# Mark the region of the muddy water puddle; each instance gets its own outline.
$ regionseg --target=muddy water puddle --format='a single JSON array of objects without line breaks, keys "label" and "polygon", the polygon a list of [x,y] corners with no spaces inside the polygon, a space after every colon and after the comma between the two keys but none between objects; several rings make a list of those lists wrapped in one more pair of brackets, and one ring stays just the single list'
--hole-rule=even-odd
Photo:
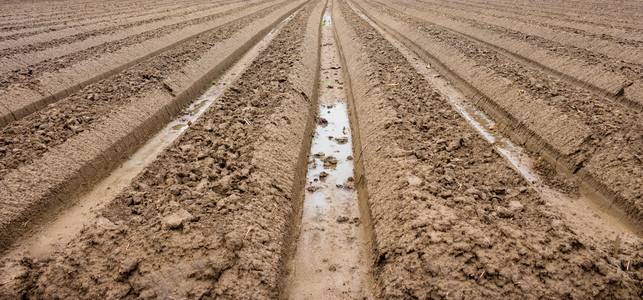
[{"label": "muddy water puddle", "polygon": [[353,154],[349,120],[345,101],[321,105],[318,117],[318,123],[312,143],[307,175],[306,190],[300,235],[295,260],[292,285],[291,299],[333,299],[348,295],[353,295],[347,298],[363,298],[366,291],[367,262],[364,258],[361,222],[353,175]]},{"label": "muddy water puddle", "polygon": [[310,202],[305,201],[306,210],[313,210],[320,213],[324,213],[330,205],[329,201],[336,197],[343,198],[357,198],[353,183],[352,141],[350,135],[350,127],[348,119],[346,103],[339,102],[320,106],[319,119],[324,121],[324,125],[317,125],[315,136],[312,143],[311,152],[311,158],[307,175],[307,187],[308,195],[314,200]]},{"label": "muddy water puddle", "polygon": [[231,82],[237,79],[240,75],[267,46],[282,26],[289,20],[293,18],[293,14],[276,26],[273,30],[242,56],[227,70],[216,79],[208,90],[185,110],[185,114],[166,124],[161,124],[164,128],[148,141],[107,177],[93,187],[91,191],[81,196],[74,202],[79,203],[71,207],[58,216],[56,220],[37,229],[34,233],[23,240],[16,242],[11,252],[26,252],[35,257],[48,257],[60,245],[64,245],[79,233],[81,229],[92,221],[99,210],[112,200],[129,185],[134,178],[139,174],[166,148],[174,141],[214,103],[225,90]]},{"label": "muddy water puddle", "polygon": [[322,20],[322,36],[319,108],[316,119],[317,124],[310,151],[300,232],[296,253],[292,262],[287,295],[291,299],[371,299],[372,295],[366,252],[365,238],[353,176],[353,147],[346,97],[338,54],[332,31],[329,4]]},{"label": "muddy water puddle", "polygon": [[323,16],[321,25],[324,27],[328,27],[332,25],[332,20],[331,16],[330,11],[326,11]]},{"label": "muddy water puddle", "polygon": [[539,191],[547,203],[565,216],[574,229],[605,241],[613,241],[618,237],[623,241],[640,242],[640,232],[624,217],[624,213],[615,208],[608,200],[598,194],[585,184],[581,184],[579,195],[570,195],[551,186],[536,172],[534,168],[536,161],[521,146],[517,145],[496,129],[496,123],[483,112],[468,102],[463,94],[452,85],[450,81],[442,76],[426,62],[400,42],[386,32],[355,6],[349,3],[358,14],[379,32],[405,56],[418,72],[424,75],[428,82],[438,89],[441,94],[447,98],[458,112],[504,157],[508,160],[515,169],[535,188]]}]

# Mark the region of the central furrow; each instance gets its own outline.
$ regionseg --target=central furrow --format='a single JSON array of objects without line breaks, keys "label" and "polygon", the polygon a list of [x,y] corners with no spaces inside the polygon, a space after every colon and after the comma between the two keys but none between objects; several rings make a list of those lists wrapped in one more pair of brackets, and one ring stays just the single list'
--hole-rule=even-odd
[{"label": "central furrow", "polygon": [[316,130],[310,150],[309,163],[306,178],[305,194],[299,239],[291,271],[292,276],[289,299],[332,299],[336,298],[365,299],[372,298],[369,281],[368,265],[365,253],[366,239],[362,225],[354,176],[353,149],[347,103],[337,46],[332,31],[332,23],[329,3],[321,25],[321,67],[319,77],[320,88]]}]

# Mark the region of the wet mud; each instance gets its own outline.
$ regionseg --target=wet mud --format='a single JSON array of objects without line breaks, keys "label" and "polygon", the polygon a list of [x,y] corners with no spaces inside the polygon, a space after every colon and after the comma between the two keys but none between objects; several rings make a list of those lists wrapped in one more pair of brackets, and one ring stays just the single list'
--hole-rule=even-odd
[{"label": "wet mud", "polygon": [[77,1],[7,1],[0,5],[0,299],[496,299],[640,299],[643,295],[643,246],[641,236],[643,189],[642,72],[643,12],[640,1],[466,0],[357,0]]},{"label": "wet mud", "polygon": [[363,228],[354,176],[352,133],[348,115],[347,101],[336,43],[333,34],[331,13],[332,0],[325,12],[321,25],[321,49],[319,81],[319,106],[316,119],[316,128],[310,151],[300,232],[295,255],[293,259],[288,295],[288,299],[372,299],[372,285],[367,258],[367,236]]},{"label": "wet mud", "polygon": [[[407,62],[405,58],[344,1],[334,10],[334,20],[349,73],[361,138],[361,155],[373,226],[374,274],[378,289],[377,297],[410,298],[531,297],[592,297],[614,293],[626,298],[636,297],[641,283],[637,272],[627,268],[628,262],[639,260],[640,242],[636,238],[619,245],[619,250],[613,251],[613,240],[608,243],[572,229],[557,210],[549,206],[539,192],[473,128],[451,103]],[[622,278],[618,284],[612,282],[607,274]],[[591,268],[589,264],[601,266],[602,270]],[[577,261],[589,262],[585,267]]]}]

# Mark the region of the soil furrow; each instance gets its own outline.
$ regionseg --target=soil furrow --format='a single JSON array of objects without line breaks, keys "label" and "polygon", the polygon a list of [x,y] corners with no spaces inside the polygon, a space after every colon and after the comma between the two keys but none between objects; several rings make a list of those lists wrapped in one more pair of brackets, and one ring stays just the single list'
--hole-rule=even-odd
[{"label": "soil furrow", "polygon": [[[620,39],[629,40],[638,42],[643,41],[640,31],[622,28],[615,25],[609,26],[602,26],[584,22],[580,20],[552,19],[547,16],[540,16],[524,13],[524,11],[517,11],[515,12],[496,12],[501,16],[514,18],[519,21],[525,20],[530,22],[534,22],[539,25],[549,27],[556,30],[561,30],[573,33],[586,33],[587,35],[598,36],[611,36]],[[473,8],[479,9],[483,9],[483,7],[473,6]]]},{"label": "soil furrow", "polygon": [[[448,4],[442,3],[435,3],[435,5],[468,11],[474,10],[481,15],[504,19],[522,23],[532,24],[537,26],[549,28],[556,31],[563,31],[572,34],[578,34],[599,39],[618,41],[623,41],[633,44],[643,41],[640,32],[626,32],[625,30],[613,27],[594,26],[581,23],[577,23],[570,20],[553,20],[528,14],[523,11],[513,13],[505,11],[501,11],[495,10],[483,5],[476,5],[470,2],[453,2]],[[426,1],[416,0],[420,3],[426,3]],[[435,2],[429,2],[433,5]]]},{"label": "soil furrow", "polygon": [[108,0],[2,0],[0,4],[0,298],[17,299],[624,299],[643,298],[643,27],[643,2],[636,0],[294,0]]},{"label": "soil furrow", "polygon": [[[33,23],[39,20],[45,20],[50,22],[65,21],[65,17],[74,18],[82,18],[87,19],[105,17],[111,14],[128,12],[133,13],[165,7],[180,7],[185,5],[189,6],[202,1],[189,0],[173,1],[150,1],[145,0],[141,1],[131,1],[118,3],[116,2],[95,2],[82,4],[82,7],[78,7],[68,2],[64,5],[54,6],[45,2],[40,2],[33,6],[27,6],[22,3],[16,9],[22,13],[18,16],[3,16],[4,20],[0,22],[7,22],[19,20],[27,24]],[[2,6],[4,10],[11,10],[5,1]],[[226,0],[215,0],[209,2],[218,2]]]},{"label": "soil furrow", "polygon": [[[143,94],[154,89],[164,89],[167,84],[165,80],[169,78],[179,69],[191,61],[197,60],[201,54],[206,53],[215,44],[231,37],[236,31],[240,30],[253,21],[266,15],[278,7],[271,7],[263,11],[238,19],[197,37],[193,40],[180,45],[175,49],[170,50],[124,71],[98,82],[79,91],[55,105],[46,108],[33,115],[7,126],[0,134],[2,149],[0,149],[0,163],[3,167],[0,178],[12,170],[39,157],[51,148],[64,143],[69,138],[89,128],[96,120],[110,111],[120,106],[131,102],[130,98]],[[37,149],[34,153],[23,149]]]},{"label": "soil furrow", "polygon": [[[185,65],[196,60],[218,42],[228,39],[237,31],[243,28],[254,20],[259,19],[283,5],[283,3],[231,22],[198,36],[194,39],[166,52],[80,90],[61,101],[46,107],[34,114],[12,123],[0,132],[0,179],[6,174],[26,163],[30,162],[52,148],[65,143],[67,139],[88,129],[105,114],[132,101],[131,99],[155,89],[172,89],[166,81]],[[36,151],[24,151],[29,148]]]},{"label": "soil furrow", "polygon": [[[4,29],[13,28],[25,28],[35,26],[45,26],[55,24],[60,20],[67,21],[76,21],[113,15],[125,12],[130,12],[134,9],[142,11],[162,6],[169,6],[176,3],[174,2],[165,3],[161,2],[152,3],[145,1],[139,1],[135,2],[129,2],[126,4],[121,4],[106,6],[101,6],[91,9],[81,9],[70,6],[66,6],[66,11],[59,11],[49,14],[42,12],[48,10],[51,6],[35,8],[29,12],[25,12],[23,16],[14,18],[19,22],[5,23],[0,26],[5,26]],[[20,5],[20,10],[25,11],[24,6]],[[53,22],[52,19],[58,19]]]},{"label": "soil furrow", "polygon": [[303,180],[295,174],[304,172],[312,125],[314,102],[313,98],[318,58],[318,43],[306,44],[308,37],[317,42],[323,2],[316,2],[309,5],[281,29],[271,44],[229,90],[167,150],[123,193],[109,206],[101,212],[101,217],[49,261],[26,266],[15,260],[4,262],[5,270],[26,272],[35,276],[15,284],[5,294],[42,298],[61,297],[119,297],[168,298],[274,299],[280,294],[280,275],[285,254],[286,237],[291,226],[303,187]]},{"label": "soil furrow", "polygon": [[[68,33],[62,32],[57,32],[53,34],[48,34],[31,38],[26,38],[15,41],[5,41],[0,48],[0,57],[11,58],[16,57],[16,54],[26,55],[32,52],[39,52],[64,45],[70,45],[82,42],[91,38],[109,37],[115,34],[123,35],[129,33],[135,34],[142,33],[164,27],[182,23],[193,24],[204,20],[213,19],[209,16],[222,12],[219,7],[240,1],[228,1],[205,7],[194,8],[185,10],[176,10],[169,14],[167,11],[159,13],[158,16],[140,18],[121,24],[114,24],[115,22],[92,30],[87,26],[83,26],[80,31],[75,30]],[[118,17],[120,20],[125,18]]]},{"label": "soil furrow", "polygon": [[641,164],[643,138],[640,134],[643,117],[640,112],[609,104],[582,90],[567,85],[529,67],[512,62],[479,45],[468,45],[466,40],[457,37],[449,38],[449,33],[411,23],[407,24],[390,18],[365,5],[367,14],[378,14],[373,19],[388,30],[446,75],[472,99],[474,103],[498,122],[498,129],[510,136],[515,142],[541,155],[550,163],[570,173],[576,173],[580,179],[616,204],[640,227],[643,210],[643,191],[639,188],[643,183],[637,174],[643,175]]},{"label": "soil furrow", "polygon": [[218,14],[218,18],[206,23],[186,27],[180,30],[173,30],[169,28],[157,32],[153,32],[148,36],[137,36],[118,42],[108,43],[77,53],[11,73],[0,80],[7,88],[0,91],[0,103],[4,104],[11,111],[0,116],[0,126],[4,126],[41,109],[47,105],[62,99],[89,85],[121,71],[154,56],[176,47],[184,43],[195,39],[201,34],[206,34],[227,23],[275,5],[270,2],[244,9],[236,8],[234,13]]},{"label": "soil furrow", "polygon": [[[101,13],[93,15],[89,14],[79,16],[76,14],[68,16],[53,15],[51,16],[43,15],[41,11],[36,10],[19,19],[20,22],[1,25],[3,30],[7,33],[18,31],[32,30],[52,26],[66,22],[70,22],[70,23],[90,20],[96,18],[107,18],[117,16],[121,14],[136,11],[152,10],[160,6],[157,5],[151,6],[144,3],[139,3],[136,10],[134,10],[130,7],[119,10],[115,10],[108,8],[100,8]],[[165,7],[169,7],[167,4]],[[42,10],[46,10],[44,7]]]},{"label": "soil furrow", "polygon": [[[555,49],[562,48],[568,51],[583,52],[590,55],[594,52],[602,55],[612,60],[624,60],[628,62],[633,62],[640,66],[643,62],[643,55],[640,50],[643,46],[643,41],[636,41],[611,38],[606,35],[590,35],[586,33],[582,35],[575,32],[566,32],[558,30],[552,30],[545,26],[512,21],[492,16],[482,16],[479,11],[463,11],[462,9],[438,8],[432,5],[430,9],[432,13],[438,13],[451,19],[459,20],[475,27],[483,28],[500,34],[520,38],[532,42],[537,42],[541,48]],[[426,4],[418,5],[405,1],[395,1],[402,5],[427,12],[429,10]],[[565,44],[571,48],[565,49]],[[602,56],[595,59],[603,59]]]},{"label": "soil furrow", "polygon": [[491,118],[471,104],[470,100],[435,69],[427,67],[428,63],[368,18],[363,18],[372,26],[390,43],[397,49],[414,68],[418,72],[446,98],[459,114],[483,136],[493,147],[533,187],[537,190],[550,209],[559,212],[566,219],[568,227],[573,231],[592,237],[596,242],[609,244],[613,243],[615,235],[633,242],[638,241],[642,232],[624,219],[624,213],[617,208],[600,199],[583,187],[577,188],[574,179],[564,175],[558,174],[541,159],[529,151],[511,141],[509,137],[496,130],[497,126]]},{"label": "soil furrow", "polygon": [[369,242],[364,230],[357,193],[354,185],[352,132],[347,109],[347,101],[336,42],[333,35],[333,25],[331,15],[332,1],[328,1],[321,26],[321,40],[319,82],[320,86],[316,124],[309,155],[302,215],[300,229],[295,254],[289,267],[290,273],[287,279],[285,299],[373,299],[372,283],[368,261],[368,248],[363,246]]},{"label": "soil furrow", "polygon": [[[567,1],[563,2],[557,1],[542,1],[537,3],[530,1],[514,1],[512,2],[504,2],[505,6],[516,9],[521,8],[526,9],[530,11],[534,11],[561,16],[565,18],[574,18],[590,14],[595,16],[598,20],[606,20],[609,25],[610,18],[626,16],[628,14],[636,16],[641,14],[638,10],[642,6],[636,1],[619,1],[618,3],[613,1]],[[642,25],[643,23],[639,20],[635,18],[630,20],[626,20],[627,23]]]},{"label": "soil furrow", "polygon": [[[296,2],[265,9],[255,15],[235,21],[212,32],[197,40],[147,63],[90,88],[79,95],[53,105],[49,111],[51,120],[40,125],[50,126],[65,142],[56,142],[47,149],[40,149],[41,153],[20,166],[4,174],[2,181],[11,188],[0,191],[0,205],[2,209],[2,235],[0,239],[3,249],[24,229],[17,225],[30,219],[40,220],[40,214],[59,207],[58,201],[65,203],[70,195],[87,190],[93,182],[105,176],[110,170],[134,151],[165,123],[172,119],[191,98],[228,66],[280,20],[299,6],[302,2]],[[93,101],[85,97],[98,91],[109,93],[110,103],[103,100]],[[89,121],[79,130],[69,130],[76,121]],[[19,209],[18,213],[7,212],[4,208],[13,206]],[[12,195],[24,195],[16,206]],[[84,101],[86,106],[81,106],[79,101]],[[45,116],[43,112],[37,116]]]},{"label": "soil furrow", "polygon": [[588,88],[593,92],[624,103],[640,111],[643,107],[643,95],[627,92],[635,86],[640,86],[643,81],[642,73],[643,69],[641,65],[614,59],[576,47],[567,47],[545,39],[532,36],[525,36],[518,32],[504,36],[507,32],[496,33],[483,29],[479,29],[466,24],[438,17],[427,18],[426,13],[412,9],[405,10],[390,4],[386,4],[390,9],[387,14],[394,10],[396,15],[400,17],[404,14],[427,27],[436,27],[444,29],[490,47],[523,63],[540,68],[545,72],[558,76],[567,81],[582,88]]},{"label": "soil furrow", "polygon": [[[254,5],[246,3],[237,2],[220,6],[209,12],[197,12],[191,16],[182,16],[168,20],[143,25],[115,32],[108,32],[104,35],[100,34],[86,36],[87,39],[77,39],[72,37],[51,41],[47,41],[23,47],[4,49],[0,52],[4,62],[0,67],[0,73],[15,72],[21,68],[36,69],[32,66],[42,62],[48,63],[57,58],[63,58],[99,48],[111,52],[130,45],[134,42],[139,42],[188,27],[205,23],[218,19],[223,15],[230,14],[244,9]],[[16,74],[7,74],[11,76]]]},{"label": "soil furrow", "polygon": [[93,35],[106,34],[97,30],[119,28],[119,30],[135,26],[162,20],[195,12],[200,10],[204,10],[223,5],[230,1],[225,2],[221,1],[210,5],[198,3],[191,5],[185,4],[182,6],[166,7],[134,13],[129,12],[101,19],[92,19],[85,22],[64,22],[58,26],[50,25],[43,28],[37,28],[30,30],[24,30],[11,34],[1,35],[0,41],[4,41],[2,48],[7,48],[36,43],[83,34],[87,35],[91,31]]},{"label": "soil furrow", "polygon": [[630,259],[640,261],[640,245],[630,244],[624,252],[614,256],[607,253],[611,245],[598,244],[590,238],[569,230],[561,216],[547,207],[536,191],[487,144],[405,59],[399,52],[342,1],[333,16],[351,83],[356,124],[359,124],[361,149],[356,149],[356,160],[362,162],[364,170],[356,183],[367,191],[374,233],[373,266],[381,298],[576,298],[613,296],[623,298],[636,297],[641,287],[640,275],[625,271],[622,265]]},{"label": "soil furrow", "polygon": [[69,203],[74,203],[59,214],[55,220],[36,226],[24,234],[25,238],[18,239],[10,248],[6,255],[11,255],[21,252],[26,252],[35,257],[44,257],[50,255],[78,235],[82,228],[91,222],[96,217],[95,213],[112,201],[138,176],[154,161],[159,154],[177,140],[189,126],[202,116],[208,109],[250,65],[267,47],[274,38],[279,29],[284,26],[291,17],[287,17],[268,33],[215,79],[205,92],[187,106],[180,115],[164,125],[162,129],[150,138],[107,176],[99,181],[87,192],[76,198],[70,198]]},{"label": "soil furrow", "polygon": [[[45,26],[36,26],[29,28],[17,28],[0,32],[0,40],[4,41],[7,40],[14,40],[25,37],[30,37],[39,34],[44,34],[50,32],[74,29],[85,26],[96,26],[100,24],[115,22],[114,16],[110,16],[106,17],[101,17],[72,22],[65,20],[58,22],[54,22]],[[170,10],[181,8],[181,5],[175,5],[173,6],[167,6],[139,11],[131,12],[133,11],[124,12],[117,15],[119,19],[115,21],[119,22],[124,18],[141,18],[146,16],[153,15]]]},{"label": "soil furrow", "polygon": [[[619,16],[600,17],[599,14],[584,12],[580,14],[571,14],[563,12],[563,10],[548,10],[544,11],[536,9],[525,9],[524,4],[520,5],[511,4],[509,5],[498,5],[497,2],[492,3],[488,2],[483,2],[479,5],[483,5],[487,7],[493,7],[498,11],[503,12],[528,14],[552,20],[574,20],[570,22],[587,24],[609,28],[619,27],[618,28],[630,31],[641,31],[641,23],[631,22],[636,19],[622,18],[627,14],[622,14]],[[632,10],[637,12],[637,9]],[[586,17],[591,16],[591,18]]]}]

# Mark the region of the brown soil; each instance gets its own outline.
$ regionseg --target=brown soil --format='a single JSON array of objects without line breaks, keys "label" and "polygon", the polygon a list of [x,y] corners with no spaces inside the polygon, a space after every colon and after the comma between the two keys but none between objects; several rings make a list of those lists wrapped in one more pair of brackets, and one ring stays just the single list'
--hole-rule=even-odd
[{"label": "brown soil", "polygon": [[3,287],[4,293],[41,298],[150,297],[200,298],[204,296],[241,299],[275,298],[279,291],[280,262],[284,259],[285,239],[294,213],[293,203],[303,189],[302,183],[291,175],[299,163],[307,161],[301,155],[307,128],[312,112],[312,87],[316,76],[317,47],[304,51],[309,45],[304,43],[305,37],[314,35],[322,15],[311,15],[314,5],[308,5],[282,29],[272,43],[230,89],[176,142],[153,163],[132,185],[101,213],[102,217],[50,260],[25,260],[7,263],[6,268],[22,270],[21,283]]},{"label": "brown soil", "polygon": [[354,118],[359,125],[362,150],[357,159],[364,164],[364,179],[358,180],[358,186],[367,191],[373,226],[374,244],[374,271],[380,290],[379,297],[410,298],[458,298],[591,297],[613,295],[620,298],[634,298],[641,290],[640,274],[623,271],[622,263],[632,259],[640,261],[640,244],[628,245],[627,254],[605,255],[611,245],[597,245],[594,241],[567,228],[557,212],[547,209],[537,193],[484,142],[405,60],[402,56],[371,27],[343,3],[334,12],[334,20],[349,72],[354,98]]},{"label": "brown soil", "polygon": [[[570,44],[574,39],[567,36],[561,37],[556,35],[556,31],[548,33],[545,29],[538,30],[532,26],[511,26],[502,21],[498,27],[475,20],[459,18],[434,12],[430,12],[425,8],[410,8],[406,5],[386,4],[395,10],[423,20],[428,25],[447,30],[490,47],[494,50],[509,55],[523,63],[532,65],[581,87],[591,87],[593,91],[600,95],[607,95],[611,98],[621,101],[640,110],[643,106],[643,99],[639,96],[629,97],[622,94],[625,90],[629,90],[634,82],[640,82],[642,78],[640,72],[643,59],[638,49],[642,45],[635,45],[626,50],[620,41],[600,43],[585,40]],[[618,53],[615,59],[610,53]]]},{"label": "brown soil", "polygon": [[[271,7],[251,16],[239,19],[198,37],[193,41],[182,44],[179,48],[168,51],[124,71],[83,89],[64,100],[45,108],[34,115],[13,123],[2,130],[0,138],[0,166],[3,166],[1,176],[27,162],[31,162],[34,158],[39,157],[49,149],[63,143],[72,136],[87,129],[101,116],[130,101],[134,97],[148,93],[154,89],[163,90],[167,84],[166,80],[174,73],[189,62],[197,60],[214,45],[228,39],[253,21],[267,15],[279,7]],[[25,151],[21,149],[33,149],[37,151]]]},{"label": "brown soil", "polygon": [[[127,298],[317,299],[322,298],[431,299],[440,298],[577,299],[600,298],[639,299],[643,297],[643,22],[641,1],[558,0],[344,0],[86,1],[6,0],[0,6],[0,299]],[[337,125],[333,112],[347,108],[350,124]],[[176,132],[169,141],[156,145],[156,137],[170,129]],[[34,239],[49,243],[45,250],[29,248]],[[310,211],[309,196],[323,208]],[[216,94],[200,93],[220,84]],[[193,114],[196,106],[205,107],[203,114]],[[517,152],[507,155],[507,144]]]},{"label": "brown soil", "polygon": [[[640,110],[613,103],[587,90],[561,79],[553,78],[544,70],[520,60],[486,44],[422,20],[416,15],[412,16],[380,6],[373,6],[367,2],[357,1],[377,21],[381,21],[398,34],[405,37],[408,45],[414,46],[421,56],[428,58],[440,71],[448,74],[452,81],[466,91],[469,97],[475,98],[478,105],[501,124],[500,129],[519,143],[542,155],[551,164],[557,165],[568,172],[577,174],[584,181],[621,207],[636,224],[641,220],[643,189],[643,171],[640,158],[643,147],[643,137],[636,132],[642,132],[643,116]],[[587,71],[578,66],[577,72]]]},{"label": "brown soil", "polygon": [[[27,152],[31,159],[4,173],[0,181],[7,188],[0,190],[1,219],[0,248],[4,249],[28,224],[41,221],[42,216],[56,215],[51,210],[69,201],[71,195],[88,190],[95,181],[103,177],[122,160],[126,158],[180,111],[182,106],[186,104],[225,68],[303,2],[295,2],[280,5],[232,22],[216,31],[219,35],[209,35],[205,37],[219,42],[192,41],[180,49],[158,57],[107,80],[104,85],[92,86],[77,96],[59,102],[34,115],[13,124],[4,129],[19,128],[25,122],[32,122],[24,127],[26,138],[23,142],[30,143],[29,134],[38,135],[44,130],[48,134],[60,133],[54,147],[35,147],[41,154]],[[71,120],[88,121],[81,130],[65,122]],[[104,93],[103,99],[92,98],[93,87]],[[74,114],[93,114],[93,119],[74,118]],[[34,131],[35,127],[48,126],[38,133]],[[23,148],[18,151],[12,151],[9,155],[20,154]],[[23,196],[19,199],[15,198],[16,193]],[[45,118],[39,123],[36,118]],[[15,136],[16,143],[22,140]]]},{"label": "brown soil", "polygon": [[211,4],[202,4],[195,1],[193,2],[186,2],[182,5],[172,5],[169,3],[159,3],[157,7],[142,5],[137,7],[138,10],[117,11],[112,9],[113,14],[108,16],[98,15],[93,18],[80,20],[71,20],[64,18],[49,22],[44,26],[35,22],[28,25],[20,25],[4,27],[4,31],[0,35],[0,41],[17,40],[25,37],[38,38],[44,38],[49,32],[56,31],[65,34],[71,34],[93,30],[116,24],[126,24],[135,20],[143,20],[153,15],[169,10],[176,12],[188,11],[200,6],[207,7]]},{"label": "brown soil", "polygon": [[363,247],[368,241],[361,221],[357,193],[353,184],[353,162],[346,158],[352,155],[352,143],[350,137],[350,124],[347,113],[347,98],[341,71],[337,44],[333,34],[331,13],[333,1],[329,1],[325,11],[321,28],[321,43],[319,80],[320,84],[316,127],[312,143],[306,178],[306,190],[303,205],[299,237],[287,280],[285,295],[289,299],[373,299],[372,282],[367,261],[367,247]]},{"label": "brown soil", "polygon": [[171,10],[170,13],[163,11],[158,12],[154,15],[145,15],[131,19],[125,15],[111,16],[118,17],[116,24],[112,23],[102,24],[104,26],[82,26],[72,31],[73,26],[66,26],[62,28],[68,29],[64,32],[58,31],[55,33],[48,32],[44,34],[28,38],[24,35],[12,36],[11,37],[18,40],[14,42],[4,42],[0,54],[9,56],[18,53],[24,54],[35,51],[39,51],[64,44],[83,41],[93,36],[108,35],[129,29],[135,27],[168,19],[176,19],[182,16],[186,19],[192,18],[195,13],[202,11],[205,15],[210,14],[220,6],[228,3],[224,2],[217,2],[208,6],[200,6],[196,7],[192,6],[187,3],[182,8]]},{"label": "brown soil", "polygon": [[35,112],[48,104],[62,99],[89,85],[157,55],[208,34],[221,26],[267,8],[275,3],[268,2],[263,4],[255,3],[236,3],[221,6],[211,11],[209,16],[185,21],[175,20],[160,22],[156,27],[149,24],[134,30],[126,30],[113,34],[99,35],[88,40],[43,50],[35,53],[26,53],[21,57],[9,57],[4,60],[0,82],[4,88],[0,94],[0,103],[7,111],[3,111],[0,120],[1,126]]}]

